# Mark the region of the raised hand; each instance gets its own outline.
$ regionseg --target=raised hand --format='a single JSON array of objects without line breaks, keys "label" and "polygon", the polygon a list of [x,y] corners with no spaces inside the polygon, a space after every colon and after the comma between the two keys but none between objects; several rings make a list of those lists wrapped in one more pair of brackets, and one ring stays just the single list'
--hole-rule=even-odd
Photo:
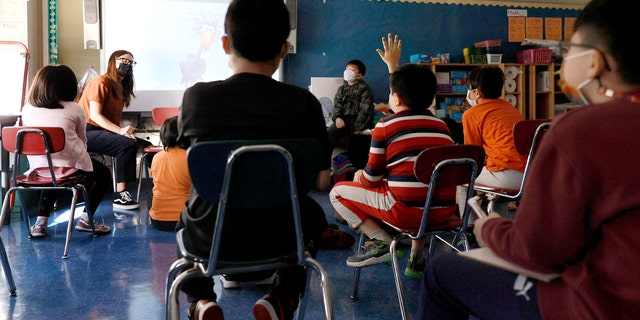
[{"label": "raised hand", "polygon": [[402,40],[400,40],[398,35],[393,36],[389,33],[386,39],[382,36],[382,42],[384,51],[380,49],[376,49],[376,50],[383,61],[387,64],[389,72],[390,73],[394,72],[399,66],[400,56],[401,54]]}]

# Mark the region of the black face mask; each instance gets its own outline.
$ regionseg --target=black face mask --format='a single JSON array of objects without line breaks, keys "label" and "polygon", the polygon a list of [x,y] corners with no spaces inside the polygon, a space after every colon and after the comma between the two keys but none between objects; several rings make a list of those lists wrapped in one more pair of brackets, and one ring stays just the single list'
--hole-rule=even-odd
[{"label": "black face mask", "polygon": [[125,77],[131,75],[133,71],[131,64],[125,64],[121,63],[119,67],[117,69],[118,73],[121,77]]}]

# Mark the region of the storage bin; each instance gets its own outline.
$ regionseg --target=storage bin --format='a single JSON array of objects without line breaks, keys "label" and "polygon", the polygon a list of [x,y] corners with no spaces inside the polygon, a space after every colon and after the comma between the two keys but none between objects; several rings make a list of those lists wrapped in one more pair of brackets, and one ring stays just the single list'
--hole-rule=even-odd
[{"label": "storage bin", "polygon": [[516,57],[517,63],[524,64],[547,64],[552,62],[552,49],[536,48],[538,49],[531,49],[519,51],[516,52]]}]

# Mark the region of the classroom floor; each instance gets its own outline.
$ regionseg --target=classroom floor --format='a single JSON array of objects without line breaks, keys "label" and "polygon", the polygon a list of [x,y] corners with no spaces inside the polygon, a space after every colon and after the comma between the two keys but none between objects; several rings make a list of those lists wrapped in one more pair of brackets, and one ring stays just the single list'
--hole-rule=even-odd
[{"label": "classroom floor", "polygon": [[[111,234],[94,238],[88,233],[73,231],[68,259],[62,259],[69,210],[57,211],[51,216],[49,230],[52,236],[44,239],[28,239],[25,226],[16,212],[11,214],[11,223],[2,227],[1,236],[7,251],[17,289],[17,296],[11,298],[3,274],[0,280],[0,320],[80,319],[164,319],[165,274],[176,257],[175,233],[155,230],[149,223],[144,189],[139,210],[124,212],[113,212],[110,201],[103,202],[96,214],[96,219],[112,228]],[[346,258],[354,252],[355,247],[350,249],[322,249],[316,257],[329,274],[335,319],[401,319],[391,267],[383,264],[362,268],[358,301],[350,298],[354,276],[352,268],[345,265]],[[225,290],[216,278],[216,289],[226,320],[253,319],[252,306],[265,293],[267,289],[244,283],[241,290]],[[324,319],[319,281],[314,275],[308,292],[305,319]],[[409,309],[413,315],[417,302],[419,281],[402,277]],[[335,222],[327,192],[313,192],[314,198],[324,207],[329,223]],[[186,313],[187,303],[181,294],[181,319],[187,319]],[[407,261],[405,257],[400,263],[403,271]],[[351,232],[346,226],[340,225],[341,229]],[[129,188],[135,196],[135,186]],[[82,209],[75,214],[77,220]]]}]

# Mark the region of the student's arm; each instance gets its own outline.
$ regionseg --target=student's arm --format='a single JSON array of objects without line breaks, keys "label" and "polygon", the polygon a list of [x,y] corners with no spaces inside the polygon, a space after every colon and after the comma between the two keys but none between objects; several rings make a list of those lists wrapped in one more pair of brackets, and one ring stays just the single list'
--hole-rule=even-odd
[{"label": "student's arm", "polygon": [[89,103],[89,113],[90,119],[104,129],[118,134],[126,136],[130,138],[135,139],[133,133],[136,129],[130,126],[126,126],[122,128],[120,126],[113,123],[105,117],[102,113],[102,103],[92,100]]},{"label": "student's arm", "polygon": [[397,35],[393,36],[389,33],[386,40],[383,36],[382,41],[384,51],[380,49],[376,49],[376,50],[383,61],[387,64],[388,70],[390,74],[399,68],[400,64],[399,64],[401,52],[402,42]]}]

